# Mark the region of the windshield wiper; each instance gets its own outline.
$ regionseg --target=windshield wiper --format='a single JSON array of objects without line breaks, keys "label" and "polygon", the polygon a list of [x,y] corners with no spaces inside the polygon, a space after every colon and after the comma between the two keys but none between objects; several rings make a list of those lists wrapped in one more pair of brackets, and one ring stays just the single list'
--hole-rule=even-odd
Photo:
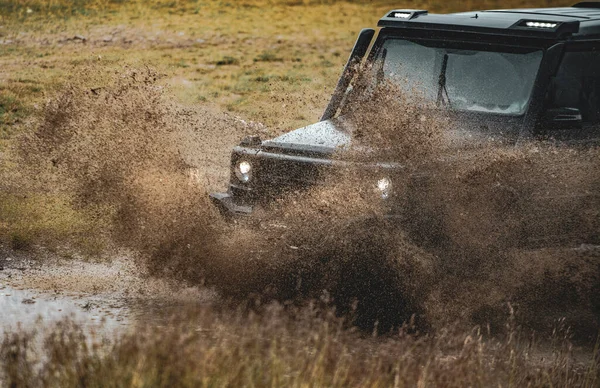
[{"label": "windshield wiper", "polygon": [[[447,105],[451,110],[451,104],[446,85],[447,79],[446,75],[449,56],[448,53],[445,53],[443,58],[441,72],[438,81],[438,91],[436,105],[438,106],[441,104],[445,106]],[[444,100],[444,94],[445,92],[446,100]]]}]

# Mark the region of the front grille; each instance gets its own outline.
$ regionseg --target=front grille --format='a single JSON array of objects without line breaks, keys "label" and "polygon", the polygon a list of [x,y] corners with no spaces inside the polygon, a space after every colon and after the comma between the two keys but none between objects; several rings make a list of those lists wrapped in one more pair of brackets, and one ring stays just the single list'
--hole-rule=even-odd
[{"label": "front grille", "polygon": [[322,181],[325,173],[331,169],[331,162],[325,159],[299,158],[271,154],[267,154],[257,160],[254,177],[251,186],[256,196],[271,199],[274,197],[280,197],[290,192],[297,192],[308,188]]}]

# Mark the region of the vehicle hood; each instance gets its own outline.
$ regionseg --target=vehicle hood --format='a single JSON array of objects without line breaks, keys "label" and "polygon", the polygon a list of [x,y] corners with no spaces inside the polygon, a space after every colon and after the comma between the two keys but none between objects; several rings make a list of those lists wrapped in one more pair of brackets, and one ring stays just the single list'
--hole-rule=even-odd
[{"label": "vehicle hood", "polygon": [[[353,141],[354,125],[348,120],[342,116],[333,119],[327,120],[303,127],[262,142],[261,146],[262,150],[280,153],[311,154],[322,154],[327,155],[339,151],[358,151],[354,156],[362,155],[369,159],[377,150],[368,144]],[[489,129],[479,130],[465,121],[449,126],[444,132],[444,147],[440,157],[446,156],[453,158],[458,152],[463,157],[470,152],[476,152],[486,147],[504,147],[514,145],[517,137],[511,137],[496,130],[491,133]]]},{"label": "vehicle hood", "polygon": [[349,147],[352,139],[350,125],[342,119],[335,118],[300,128],[284,134],[273,139],[262,142],[262,149],[277,149],[281,151],[289,150],[303,152],[312,152],[328,154],[340,149],[345,149]]}]

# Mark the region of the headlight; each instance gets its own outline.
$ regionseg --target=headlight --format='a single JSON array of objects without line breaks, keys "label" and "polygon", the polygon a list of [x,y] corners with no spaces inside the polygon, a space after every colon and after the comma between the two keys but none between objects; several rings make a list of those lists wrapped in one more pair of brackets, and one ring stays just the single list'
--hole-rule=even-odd
[{"label": "headlight", "polygon": [[382,178],[377,181],[377,189],[383,199],[384,199],[388,198],[391,192],[392,187],[392,183],[390,179],[386,178]]},{"label": "headlight", "polygon": [[241,161],[236,165],[235,169],[235,173],[237,177],[241,182],[246,183],[250,181],[251,177],[252,165],[247,161]]}]

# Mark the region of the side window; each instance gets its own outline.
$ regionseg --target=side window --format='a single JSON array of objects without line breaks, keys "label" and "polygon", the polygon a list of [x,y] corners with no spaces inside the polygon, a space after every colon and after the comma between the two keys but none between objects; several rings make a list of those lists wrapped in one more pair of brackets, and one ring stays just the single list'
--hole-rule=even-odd
[{"label": "side window", "polygon": [[566,52],[550,90],[549,101],[550,108],[576,108],[580,110],[584,126],[600,126],[600,49],[599,47],[585,51],[568,51]]}]

